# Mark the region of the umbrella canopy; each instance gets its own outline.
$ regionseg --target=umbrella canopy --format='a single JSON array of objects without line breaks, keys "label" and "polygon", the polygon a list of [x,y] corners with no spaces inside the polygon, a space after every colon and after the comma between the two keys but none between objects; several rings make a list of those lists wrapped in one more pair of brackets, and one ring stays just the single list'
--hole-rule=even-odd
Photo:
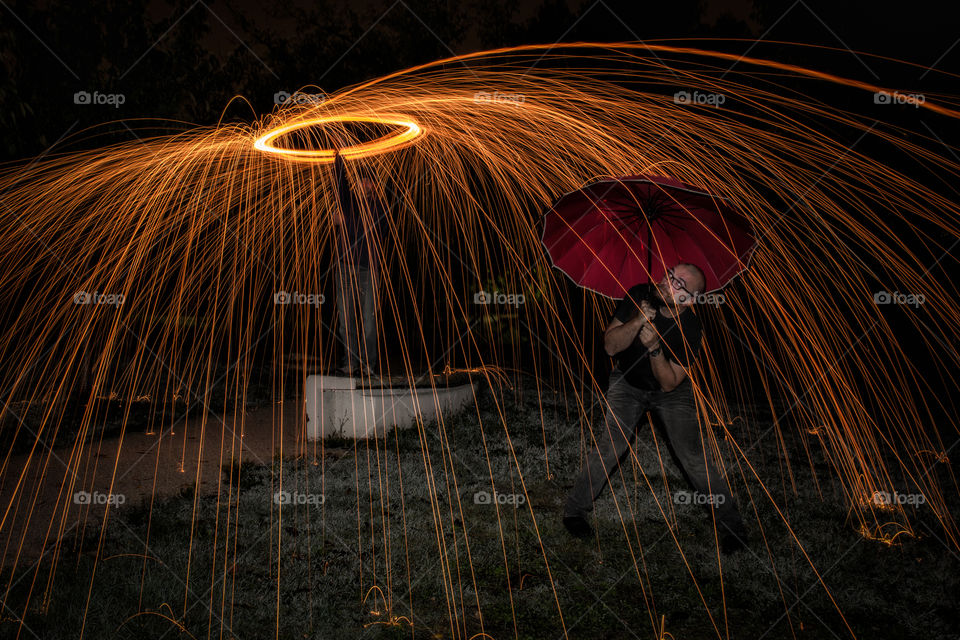
[{"label": "umbrella canopy", "polygon": [[707,293],[720,289],[745,269],[757,244],[749,221],[729,205],[727,201],[702,189],[665,177],[638,175],[598,181],[561,197],[545,215],[542,239],[554,266],[560,269],[579,285],[612,298],[623,298],[630,287],[637,283],[659,283],[668,268],[682,262],[694,263],[704,272]]}]

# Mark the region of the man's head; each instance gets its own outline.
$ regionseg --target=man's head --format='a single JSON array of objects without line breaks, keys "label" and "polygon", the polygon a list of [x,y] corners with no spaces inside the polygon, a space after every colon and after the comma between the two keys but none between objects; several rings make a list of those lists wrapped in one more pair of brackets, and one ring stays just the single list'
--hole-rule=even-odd
[{"label": "man's head", "polygon": [[355,182],[355,189],[364,199],[372,199],[376,196],[377,190],[377,184],[373,172],[365,167],[359,170],[357,178]]},{"label": "man's head", "polygon": [[666,304],[672,307],[684,307],[693,305],[705,290],[706,285],[703,273],[697,266],[689,263],[680,263],[668,270],[657,286],[660,295]]}]

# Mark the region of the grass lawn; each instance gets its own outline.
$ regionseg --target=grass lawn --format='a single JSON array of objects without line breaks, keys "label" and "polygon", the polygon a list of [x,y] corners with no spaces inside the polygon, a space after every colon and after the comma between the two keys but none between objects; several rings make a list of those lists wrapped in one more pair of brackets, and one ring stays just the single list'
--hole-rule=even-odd
[{"label": "grass lawn", "polygon": [[[580,428],[573,405],[552,394],[539,397],[530,385],[520,398],[510,395],[499,403],[486,391],[478,408],[438,426],[396,432],[377,442],[325,442],[325,456],[318,460],[274,460],[272,467],[249,464],[224,468],[221,496],[185,495],[144,505],[128,504],[112,512],[97,562],[98,529],[65,539],[55,566],[50,554],[36,566],[3,571],[6,599],[0,637],[77,638],[82,627],[87,638],[350,638],[354,637],[499,638],[656,638],[659,624],[672,638],[850,637],[843,619],[859,638],[960,638],[960,558],[946,546],[933,514],[917,512],[917,536],[892,547],[859,536],[817,450],[812,453],[820,484],[813,482],[805,451],[792,433],[785,434],[797,491],[781,476],[782,464],[770,436],[750,458],[794,530],[792,535],[754,479],[745,482],[728,447],[724,450],[733,488],[751,533],[751,550],[718,561],[710,524],[700,507],[676,503],[670,495],[687,488],[661,440],[663,471],[649,429],[641,430],[636,458],[597,503],[596,538],[584,542],[570,537],[560,523],[562,501],[581,464]],[[763,424],[736,421],[746,443],[765,430]],[[825,590],[792,536],[799,540],[831,592]],[[292,498],[281,508],[276,499],[281,488]],[[673,522],[672,536],[654,496]]]}]

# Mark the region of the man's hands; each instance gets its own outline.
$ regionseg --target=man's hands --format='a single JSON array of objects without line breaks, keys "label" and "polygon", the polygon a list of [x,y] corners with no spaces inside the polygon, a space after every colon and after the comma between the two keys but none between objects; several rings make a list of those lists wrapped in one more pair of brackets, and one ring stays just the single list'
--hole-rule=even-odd
[{"label": "man's hands", "polygon": [[660,346],[660,340],[659,336],[651,323],[648,322],[644,324],[638,335],[640,342],[650,350],[654,350]]},{"label": "man's hands", "polygon": [[657,313],[656,309],[646,300],[641,300],[640,307],[641,313],[645,315],[648,320],[652,321],[656,317]]},{"label": "man's hands", "polygon": [[614,318],[605,333],[604,339],[606,354],[613,356],[627,348],[633,343],[635,339],[645,331],[657,336],[650,323],[656,316],[657,312],[647,301],[643,300],[640,305],[640,312],[633,318],[626,323]]},{"label": "man's hands", "polygon": [[653,326],[652,322],[658,313],[647,300],[641,300],[641,315],[645,317],[638,335],[640,342],[646,347],[651,350],[657,348],[660,343],[659,337]]},{"label": "man's hands", "polygon": [[[627,348],[637,339],[649,351],[653,351],[661,347],[661,341],[653,323],[657,313],[656,309],[645,300],[640,302],[640,313],[626,323],[614,318],[606,330],[604,338],[606,353],[612,357]],[[686,377],[686,369],[665,357],[649,357],[650,364],[654,376],[660,384],[664,392],[673,391]]]}]

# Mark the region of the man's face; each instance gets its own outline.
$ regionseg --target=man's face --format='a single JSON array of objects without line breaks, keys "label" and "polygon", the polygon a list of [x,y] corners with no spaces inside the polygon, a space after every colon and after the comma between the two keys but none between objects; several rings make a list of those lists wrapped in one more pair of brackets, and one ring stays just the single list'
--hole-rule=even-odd
[{"label": "man's face", "polygon": [[668,270],[657,286],[661,296],[665,301],[674,306],[687,306],[692,305],[695,301],[695,296],[690,289],[688,283],[693,281],[697,277],[689,271],[685,266],[681,265]]}]

